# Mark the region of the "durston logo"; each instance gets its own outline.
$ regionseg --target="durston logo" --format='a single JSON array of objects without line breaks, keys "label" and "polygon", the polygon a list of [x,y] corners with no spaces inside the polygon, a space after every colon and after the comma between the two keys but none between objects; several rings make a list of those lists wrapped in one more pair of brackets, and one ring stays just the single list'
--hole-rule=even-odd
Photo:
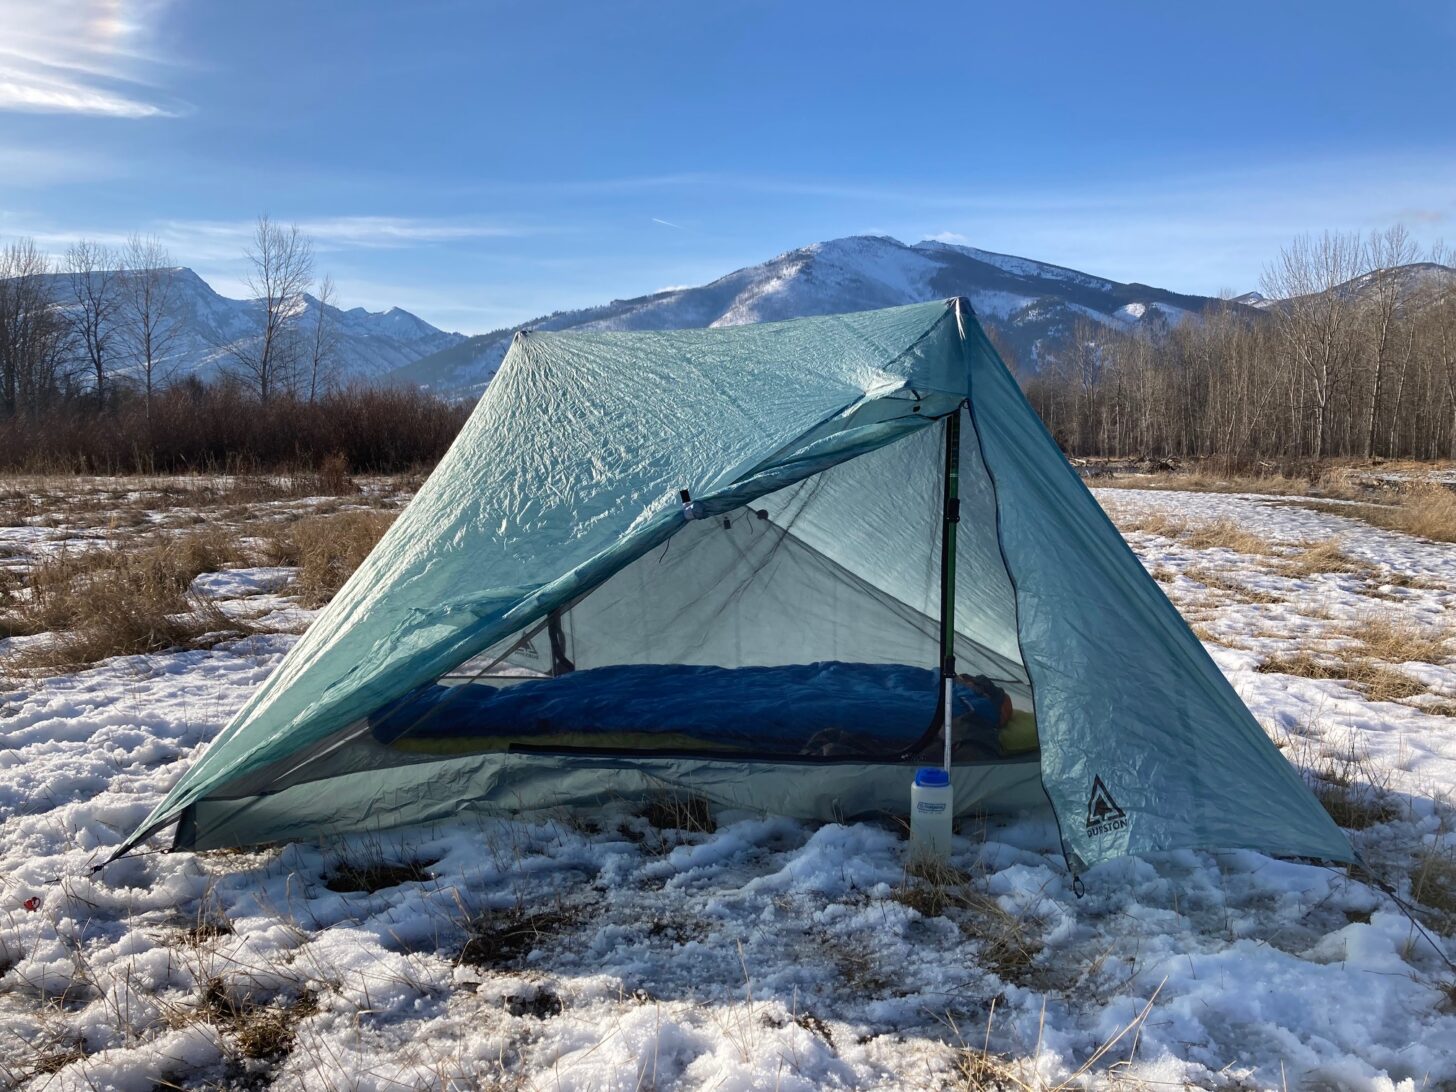
[{"label": "durston logo", "polygon": [[1114,831],[1125,829],[1127,825],[1126,813],[1116,802],[1100,777],[1095,776],[1087,807],[1086,828],[1087,835],[1095,837]]}]

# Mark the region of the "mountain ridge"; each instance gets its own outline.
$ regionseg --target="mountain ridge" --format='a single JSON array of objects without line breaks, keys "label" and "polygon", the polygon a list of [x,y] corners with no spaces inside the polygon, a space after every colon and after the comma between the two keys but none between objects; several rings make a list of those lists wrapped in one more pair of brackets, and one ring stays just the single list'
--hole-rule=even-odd
[{"label": "mountain ridge", "polygon": [[[177,331],[162,365],[169,377],[213,379],[227,371],[234,349],[245,345],[258,329],[260,300],[223,297],[191,267],[177,266],[163,271],[171,280],[173,319]],[[333,375],[338,382],[377,383],[401,367],[464,341],[466,335],[441,330],[399,306],[375,313],[359,306],[344,310],[329,303],[327,312],[334,345]],[[45,274],[52,298],[62,307],[70,306],[70,275],[66,273]],[[302,331],[310,331],[321,303],[314,295],[303,294]],[[118,276],[116,270],[94,275]]]},{"label": "mountain ridge", "polygon": [[517,329],[647,330],[723,326],[884,307],[964,295],[1024,371],[1036,371],[1068,343],[1079,320],[1119,329],[1179,321],[1223,301],[1139,284],[1119,282],[1071,268],[941,240],[906,244],[887,235],[859,235],[813,243],[731,272],[703,285],[672,289],[575,310],[553,312],[532,321],[475,336],[396,370],[387,380],[461,397],[479,393],[494,373]]}]

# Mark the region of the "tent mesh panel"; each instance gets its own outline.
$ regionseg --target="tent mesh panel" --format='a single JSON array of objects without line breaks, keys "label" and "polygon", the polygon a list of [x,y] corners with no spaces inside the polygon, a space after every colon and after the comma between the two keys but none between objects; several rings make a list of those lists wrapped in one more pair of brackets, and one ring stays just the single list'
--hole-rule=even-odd
[{"label": "tent mesh panel", "polygon": [[[823,472],[728,514],[689,521],[673,538],[572,603],[369,718],[373,739],[405,755],[436,756],[493,750],[636,751],[857,759],[940,755],[940,535],[943,513],[940,453],[944,426],[938,424],[897,443]],[[956,759],[964,761],[995,759],[1003,750],[999,734],[1008,713],[1001,695],[1029,710],[1025,672],[1015,658],[958,631],[957,666],[968,677],[954,688]],[[968,615],[1007,614],[1010,590],[999,561],[983,556],[995,537],[990,489],[972,488],[961,519],[982,530],[966,537],[959,557]],[[885,537],[878,564],[865,565],[865,550],[842,550],[848,536],[863,539]],[[984,482],[973,445],[962,445],[962,477]]]}]

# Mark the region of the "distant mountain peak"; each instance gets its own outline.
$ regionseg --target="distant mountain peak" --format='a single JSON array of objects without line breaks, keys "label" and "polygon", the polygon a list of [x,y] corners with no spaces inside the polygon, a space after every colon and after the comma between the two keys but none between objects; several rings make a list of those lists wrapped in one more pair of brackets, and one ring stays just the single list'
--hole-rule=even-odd
[{"label": "distant mountain peak", "polygon": [[[173,288],[172,297],[178,333],[171,341],[166,370],[177,377],[192,374],[211,379],[227,368],[236,346],[244,345],[257,329],[259,301],[220,296],[194,269],[180,265],[166,270]],[[396,306],[379,313],[358,306],[345,311],[329,305],[326,313],[331,317],[335,376],[339,382],[375,382],[402,367],[464,341],[464,335],[439,330],[413,314]],[[321,305],[315,295],[304,293],[297,308],[305,325]],[[65,274],[52,274],[57,300],[66,300]]]},{"label": "distant mountain peak", "polygon": [[[721,326],[863,310],[964,295],[1021,368],[1033,371],[1062,351],[1079,321],[1117,329],[1175,323],[1216,303],[1208,297],[1185,295],[1143,285],[1124,284],[1066,267],[931,238],[912,245],[886,235],[863,234],[825,240],[788,250],[762,263],[733,271],[700,286],[663,290],[594,307],[550,314],[522,325],[535,329],[647,330]],[[517,327],[478,336],[398,370],[391,380],[460,395],[478,393],[494,374]]]}]

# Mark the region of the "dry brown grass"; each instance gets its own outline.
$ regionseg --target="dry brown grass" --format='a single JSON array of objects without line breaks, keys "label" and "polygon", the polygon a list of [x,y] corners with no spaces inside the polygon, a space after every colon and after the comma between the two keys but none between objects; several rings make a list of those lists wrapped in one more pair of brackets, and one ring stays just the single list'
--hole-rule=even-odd
[{"label": "dry brown grass", "polygon": [[350,510],[332,514],[307,516],[272,532],[266,547],[267,559],[274,564],[298,566],[298,571],[292,589],[305,606],[319,606],[330,600],[368,555],[396,517],[396,513],[370,510]]},{"label": "dry brown grass", "polygon": [[1411,874],[1411,893],[1414,900],[1434,913],[1443,932],[1456,931],[1456,851],[1433,843],[1426,846],[1421,853]]},{"label": "dry brown grass", "polygon": [[1316,485],[1307,477],[1293,477],[1275,474],[1265,475],[1224,475],[1205,470],[1195,470],[1182,472],[1138,474],[1125,476],[1113,475],[1095,478],[1091,483],[1098,488],[1111,488],[1131,490],[1157,490],[1226,493],[1242,493],[1284,496],[1309,494]]},{"label": "dry brown grass", "polygon": [[[957,1053],[953,1082],[945,1087],[968,1092],[1070,1092],[1093,1088],[1114,1092],[1143,1092],[1160,1086],[1161,1082],[1145,1080],[1129,1070],[1136,1056],[1140,1029],[1147,1020],[1163,987],[1161,982],[1131,1019],[1103,1040],[1076,1069],[1060,1080],[1052,1081],[1041,1071],[1038,1062],[1041,1051],[1040,1035],[1030,1057],[1015,1057],[990,1051],[991,1032],[996,1010],[996,998],[991,1001],[980,1046],[962,1045]],[[953,1034],[964,1044],[964,1039],[954,1020],[947,1015],[946,1020]]]},{"label": "dry brown grass", "polygon": [[468,922],[468,936],[458,956],[458,962],[465,965],[490,970],[516,969],[523,963],[531,951],[568,932],[579,923],[585,911],[578,907],[570,908],[560,904],[528,911],[520,907],[486,911]]},{"label": "dry brown grass", "polygon": [[1274,553],[1273,547],[1266,539],[1231,520],[1225,518],[1192,525],[1184,539],[1188,546],[1199,549],[1222,548],[1245,554],[1263,555]]},{"label": "dry brown grass", "polygon": [[691,833],[714,833],[717,828],[711,805],[706,798],[692,794],[666,793],[651,797],[640,813],[649,826],[659,831],[685,831]]},{"label": "dry brown grass", "polygon": [[1367,787],[1325,780],[1316,776],[1311,783],[1313,794],[1338,827],[1348,830],[1362,830],[1393,821],[1399,816],[1395,808]]},{"label": "dry brown grass", "polygon": [[1344,673],[1342,664],[1338,661],[1317,657],[1306,650],[1293,653],[1273,655],[1261,662],[1255,669],[1261,673],[1272,674],[1281,674],[1313,679],[1327,679],[1344,680],[1349,677]]},{"label": "dry brown grass", "polygon": [[1426,692],[1426,686],[1412,677],[1365,656],[1345,654],[1323,658],[1305,650],[1293,653],[1275,655],[1261,662],[1256,669],[1260,673],[1282,674],[1305,678],[1333,680],[1347,683],[1371,701],[1382,702],[1401,702]]},{"label": "dry brown grass", "polygon": [[188,594],[194,577],[247,560],[233,538],[218,530],[171,536],[117,537],[94,549],[66,551],[40,560],[30,569],[21,588],[10,588],[0,599],[0,634],[54,634],[50,642],[24,650],[16,659],[22,669],[56,668],[72,669],[115,656],[155,652],[188,645],[207,634],[247,632],[246,624],[226,616],[213,604]]},{"label": "dry brown grass", "polygon": [[1456,491],[1438,484],[1424,483],[1401,495],[1399,503],[1391,508],[1379,510],[1383,526],[1419,537],[1441,542],[1456,542]]},{"label": "dry brown grass", "polygon": [[410,883],[422,883],[434,879],[430,869],[437,861],[412,859],[391,861],[378,854],[367,854],[357,858],[340,859],[325,877],[324,884],[328,890],[341,893],[361,892],[368,894]]},{"label": "dry brown grass", "polygon": [[1408,699],[1427,693],[1426,685],[1409,675],[1369,660],[1355,660],[1349,662],[1352,683],[1371,701],[1405,703]]},{"label": "dry brown grass", "polygon": [[263,1004],[246,994],[237,995],[219,978],[215,977],[204,983],[196,1015],[231,1036],[234,1047],[242,1058],[254,1061],[277,1061],[293,1050],[299,1022],[318,1011],[317,994],[307,990],[292,1000]]},{"label": "dry brown grass", "polygon": [[[3,666],[12,674],[76,669],[111,657],[209,645],[224,637],[256,632],[255,624],[225,613],[215,602],[189,593],[189,585],[197,575],[265,560],[299,567],[294,589],[305,606],[326,603],[360,563],[395,516],[391,511],[353,506],[334,512],[339,500],[293,504],[288,501],[325,492],[352,495],[359,489],[341,462],[328,460],[316,471],[289,479],[264,477],[206,481],[149,479],[144,483],[101,482],[95,490],[48,491],[40,482],[0,493],[0,510],[23,522],[53,519],[72,529],[64,534],[90,540],[51,554],[15,555],[18,563],[0,571],[0,638],[43,636],[8,655]],[[146,512],[167,517],[141,531],[129,529],[146,521]],[[388,495],[361,498],[364,503],[391,503]],[[112,527],[101,535],[89,528]]]},{"label": "dry brown grass", "polygon": [[1122,533],[1142,532],[1169,539],[1176,539],[1186,531],[1189,525],[1186,520],[1162,511],[1150,511],[1131,513],[1113,506],[1108,513]]},{"label": "dry brown grass", "polygon": [[1282,559],[1282,567],[1286,576],[1309,576],[1324,573],[1349,573],[1361,571],[1369,566],[1345,553],[1341,539],[1333,538],[1305,545],[1297,555]]},{"label": "dry brown grass", "polygon": [[1389,771],[1374,762],[1358,733],[1351,733],[1342,739],[1334,737],[1316,718],[1297,732],[1276,733],[1276,744],[1301,771],[1312,792],[1338,826],[1350,830],[1362,830],[1401,818],[1400,797],[1391,791]]},{"label": "dry brown grass", "polygon": [[[14,478],[8,488],[0,489],[0,526],[98,526],[104,523],[113,529],[170,523],[169,515],[180,510],[247,513],[262,505],[313,497],[355,498],[361,494],[361,485],[349,475],[347,465],[331,457],[316,467],[287,473],[115,478],[78,478],[68,475],[33,475]],[[386,481],[385,486],[408,489],[419,484],[416,476],[397,476]]]},{"label": "dry brown grass", "polygon": [[1206,587],[1224,592],[1241,602],[1250,603],[1274,603],[1283,601],[1280,596],[1249,586],[1234,575],[1217,571],[1207,567],[1195,566],[1184,570],[1185,577]]},{"label": "dry brown grass", "polygon": [[1441,664],[1452,656],[1452,629],[1423,625],[1408,621],[1394,619],[1386,615],[1375,615],[1361,620],[1357,630],[1350,635],[1360,643],[1365,654],[1370,658],[1390,664],[1414,662]]},{"label": "dry brown grass", "polygon": [[993,897],[978,890],[971,876],[953,866],[935,861],[919,860],[911,863],[902,882],[891,894],[892,898],[928,917],[946,917],[953,921],[964,935],[980,942],[979,961],[1003,980],[1013,982],[1025,981],[1031,974],[1033,962],[1042,945],[1033,932],[1035,923],[1007,913]]},{"label": "dry brown grass", "polygon": [[1156,511],[1130,513],[1117,509],[1114,505],[1110,513],[1115,523],[1123,533],[1142,532],[1164,538],[1178,540],[1195,549],[1222,548],[1245,554],[1266,555],[1276,552],[1268,540],[1227,518],[1213,520],[1191,521],[1169,513]]},{"label": "dry brown grass", "polygon": [[1317,511],[1358,520],[1380,527],[1439,542],[1456,542],[1456,491],[1444,485],[1426,482],[1413,484],[1403,492],[1391,494],[1388,503],[1331,504],[1312,501],[1306,506]]}]

